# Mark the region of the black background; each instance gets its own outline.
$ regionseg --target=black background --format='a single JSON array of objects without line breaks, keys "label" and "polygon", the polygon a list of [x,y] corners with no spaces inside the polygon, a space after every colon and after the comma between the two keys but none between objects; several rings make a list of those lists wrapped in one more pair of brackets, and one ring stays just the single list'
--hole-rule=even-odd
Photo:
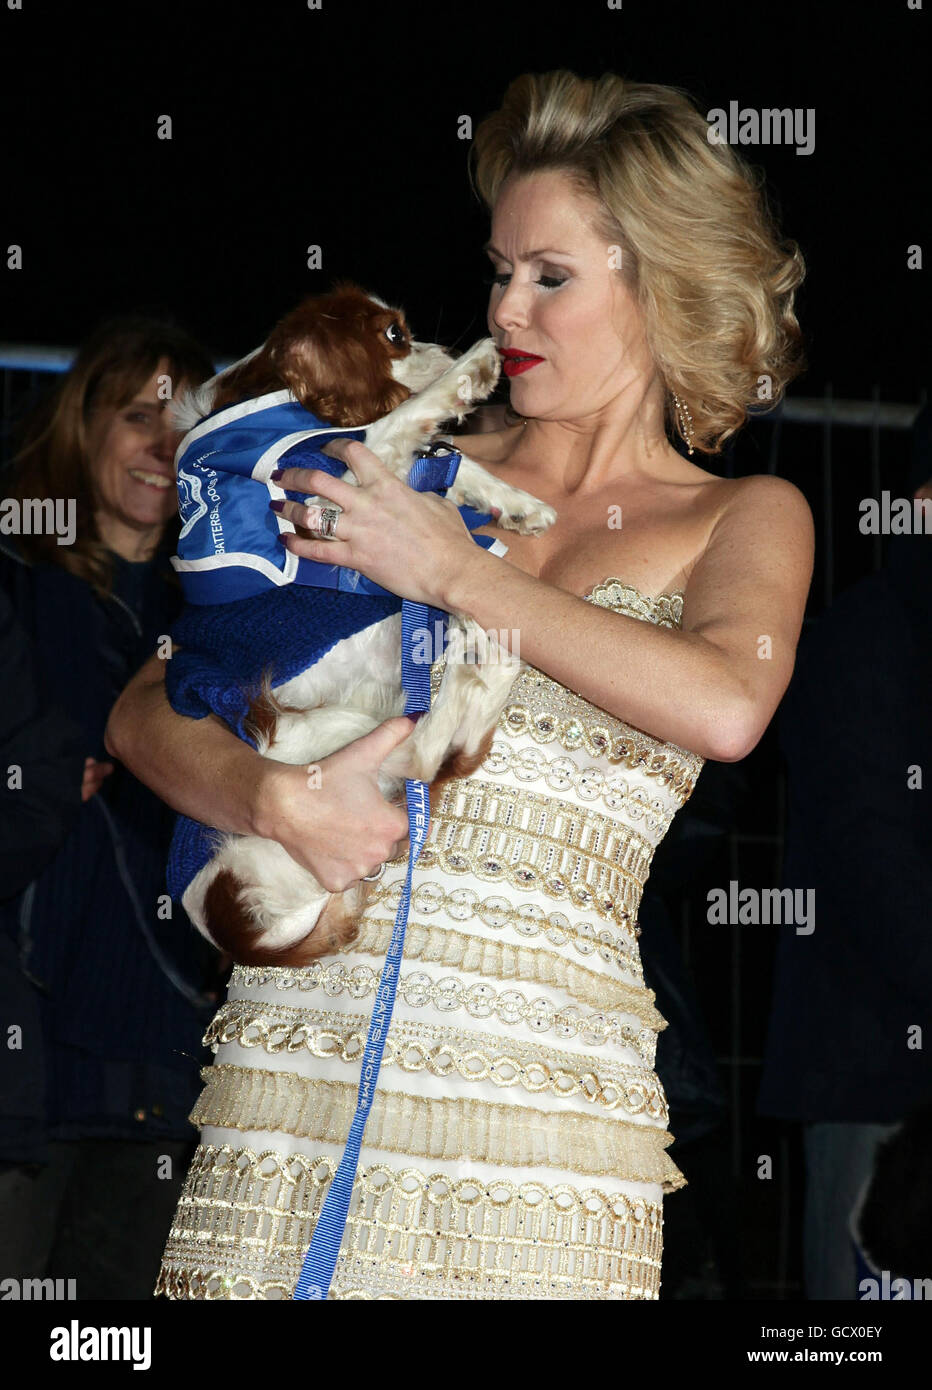
[{"label": "black background", "polygon": [[[319,11],[298,0],[257,3],[49,4],[28,0],[15,12],[0,0],[0,98],[4,103],[0,283],[4,298],[0,337],[10,343],[75,345],[107,314],[135,311],[173,314],[221,357],[237,357],[258,344],[278,317],[301,298],[346,275],[405,308],[418,336],[466,346],[485,333],[487,216],[467,180],[468,143],[456,136],[461,115],[478,124],[520,72],[566,67],[588,77],[607,71],[686,89],[704,113],[716,106],[815,108],[815,150],[805,157],[790,147],[739,146],[744,157],[764,169],[784,234],[799,241],[809,269],[798,303],[810,367],[789,394],[863,399],[917,402],[928,380],[928,271],[907,269],[908,246],[928,247],[928,13],[899,0],[853,5],[835,0],[705,4],[623,0],[619,11],[598,0],[558,4],[325,0]],[[691,929],[678,932],[729,1096],[728,1132],[705,1155],[678,1142],[671,1155],[690,1175],[690,1187],[669,1208],[663,1284],[667,1298],[799,1297],[802,1173],[797,1139],[752,1114],[771,989],[773,931],[734,941],[704,927],[706,882],[779,883],[784,797],[773,727],[744,765],[706,767],[689,811],[699,817],[719,797],[741,835],[720,846],[691,890]],[[876,464],[868,430],[835,428],[829,465],[822,424],[792,426],[782,434],[778,471],[802,487],[815,513],[818,549],[808,617],[880,562],[880,541],[860,533],[858,502],[881,485],[900,492],[908,469],[908,433],[888,432]],[[736,455],[700,461],[714,471],[763,472],[771,465],[771,423],[757,422],[742,433]],[[756,1157],[778,1152],[779,1184],[756,1181]],[[24,269],[7,270],[5,247],[22,245]],[[306,268],[308,245],[322,246],[323,270]],[[172,117],[172,140],[156,138],[160,115]],[[706,1258],[711,1224],[717,1275]]]},{"label": "black background", "polygon": [[[171,312],[222,357],[247,352],[291,304],[346,274],[405,307],[419,336],[467,343],[484,333],[487,216],[467,180],[467,143],[456,135],[461,114],[477,122],[498,104],[508,81],[521,72],[567,67],[590,77],[610,69],[636,80],[683,86],[705,112],[716,106],[815,108],[815,150],[805,157],[790,147],[744,146],[739,151],[764,170],[786,234],[800,242],[809,270],[799,303],[811,367],[794,391],[815,396],[829,380],[856,398],[878,382],[886,399],[915,400],[924,374],[927,319],[926,272],[907,269],[907,246],[924,241],[923,201],[928,179],[928,15],[898,0],[855,6],[833,1],[704,5],[626,0],[618,11],[597,0],[550,5],[480,0],[438,5],[399,0],[327,0],[315,11],[302,0],[259,3],[53,4],[24,0],[22,11],[0,10],[5,102],[2,245],[23,245],[23,270],[3,270],[3,338],[10,342],[74,344],[108,313],[139,309]],[[323,270],[307,270],[306,247],[322,246]],[[158,116],[172,116],[172,140],[157,139]]]}]

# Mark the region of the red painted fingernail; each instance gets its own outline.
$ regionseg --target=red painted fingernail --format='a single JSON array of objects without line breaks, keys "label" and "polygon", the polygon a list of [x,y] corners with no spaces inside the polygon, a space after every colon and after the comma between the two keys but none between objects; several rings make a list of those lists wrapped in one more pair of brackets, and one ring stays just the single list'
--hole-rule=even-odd
[{"label": "red painted fingernail", "polygon": [[280,468],[271,472],[269,476],[271,480],[277,481],[281,479],[285,470]]},{"label": "red painted fingernail", "polygon": [[270,508],[278,513],[282,512],[284,504],[284,499],[277,499],[270,501],[269,506]]}]

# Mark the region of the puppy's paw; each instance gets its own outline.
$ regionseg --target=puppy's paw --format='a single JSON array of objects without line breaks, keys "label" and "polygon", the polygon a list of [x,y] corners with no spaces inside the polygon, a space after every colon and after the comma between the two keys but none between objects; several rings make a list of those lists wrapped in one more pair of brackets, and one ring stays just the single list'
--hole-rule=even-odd
[{"label": "puppy's paw", "polygon": [[558,513],[551,507],[528,495],[527,504],[518,501],[503,510],[496,524],[505,529],[510,529],[525,535],[538,536],[550,528],[556,520]]},{"label": "puppy's paw", "polygon": [[451,371],[457,375],[457,393],[465,414],[478,402],[486,399],[497,383],[501,370],[501,359],[493,340],[489,338],[481,341],[456,361]]},{"label": "puppy's paw", "polygon": [[505,529],[511,529],[523,534],[538,535],[547,530],[558,517],[555,509],[525,491],[504,482],[464,455],[461,460],[454,483],[448,491],[448,497],[458,505],[465,505],[481,512],[492,512],[496,517],[496,524]]}]

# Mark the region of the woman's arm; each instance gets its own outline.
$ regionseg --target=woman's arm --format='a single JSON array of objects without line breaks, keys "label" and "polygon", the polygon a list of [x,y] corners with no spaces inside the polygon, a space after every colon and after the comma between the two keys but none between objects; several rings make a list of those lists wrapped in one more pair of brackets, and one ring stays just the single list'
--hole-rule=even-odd
[{"label": "woman's arm", "polygon": [[441,606],[466,613],[485,629],[517,629],[521,657],[607,711],[650,734],[717,761],[738,761],[752,750],[765,732],[792,676],[813,566],[814,539],[811,512],[801,491],[783,479],[762,475],[742,480],[692,572],[685,591],[683,630],[672,630],[603,609],[505,564],[485,551],[450,572]]},{"label": "woman's arm", "polygon": [[153,654],[134,677],[113,706],[105,732],[105,748],[174,810],[223,831],[277,839],[294,859],[310,870],[327,890],[339,892],[397,854],[408,829],[404,810],[385,801],[378,788],[377,771],[390,750],[411,732],[414,722],[404,717],[394,718],[319,763],[320,775],[310,787],[305,767],[294,767],[265,758],[238,737],[215,715],[197,721],[174,712],[165,693],[165,661]]},{"label": "woman's arm", "polygon": [[[360,483],[356,488],[317,470],[285,469],[281,487],[321,495],[344,509],[334,541],[309,541],[289,535],[284,543],[294,554],[354,568],[400,596],[466,614],[488,631],[518,634],[520,656],[606,711],[656,737],[717,761],[739,761],[758,743],[790,681],[813,567],[814,527],[804,495],[787,480],[760,474],[739,481],[691,575],[685,594],[683,631],[672,630],[604,609],[527,574],[474,544],[454,504],[433,494],[418,494],[394,477],[364,444],[338,442],[325,450],[347,463]],[[282,514],[304,523],[305,507],[288,500]],[[314,530],[316,513],[307,520]]]},{"label": "woman's arm", "polygon": [[165,692],[165,660],[153,654],[124,689],[110,713],[104,737],[107,753],[123,762],[138,779],[175,810],[218,829],[243,834],[264,834],[267,810],[262,797],[268,785],[263,776],[262,760],[253,748],[239,740],[215,715],[197,721],[174,712]]}]

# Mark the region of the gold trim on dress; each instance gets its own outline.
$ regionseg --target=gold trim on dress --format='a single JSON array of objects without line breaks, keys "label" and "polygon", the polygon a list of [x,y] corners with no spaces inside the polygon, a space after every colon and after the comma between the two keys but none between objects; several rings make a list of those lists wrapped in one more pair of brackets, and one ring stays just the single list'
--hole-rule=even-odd
[{"label": "gold trim on dress", "polygon": [[[705,759],[677,745],[661,741],[610,715],[533,667],[526,667],[517,676],[509,694],[509,700],[499,717],[497,730],[513,738],[527,733],[538,744],[557,742],[569,752],[580,749],[653,779],[670,793],[680,808],[691,796]],[[443,656],[431,668],[432,687],[435,673],[442,674]]]},{"label": "gold trim on dress", "polygon": [[[681,807],[690,796],[705,759],[675,744],[659,740],[608,713],[534,667],[526,664],[516,677],[498,724],[499,731],[511,736],[526,733],[540,744],[558,741],[568,752],[584,747],[588,753],[640,773],[665,787]],[[585,598],[601,607],[670,628],[681,628],[684,596],[681,592],[649,597],[612,576],[594,587]],[[438,693],[446,662],[445,653],[431,665],[430,678],[432,697]]]},{"label": "gold trim on dress", "polygon": [[[659,1292],[663,1229],[662,1203],[591,1187],[458,1179],[409,1167],[399,1171],[381,1163],[357,1169],[346,1230],[328,1298],[335,1300],[384,1299],[657,1299]],[[154,1292],[175,1299],[290,1299],[337,1164],[334,1159],[201,1144],[193,1156]]]},{"label": "gold trim on dress", "polygon": [[586,601],[631,616],[643,619],[656,625],[671,628],[681,628],[685,595],[681,590],[653,596],[643,595],[639,590],[615,577],[609,577],[595,586],[585,597]]},{"label": "gold trim on dress", "polygon": [[[381,1150],[459,1162],[475,1161],[509,1167],[546,1167],[636,1182],[659,1183],[665,1193],[685,1185],[685,1178],[664,1150],[674,1141],[669,1131],[652,1123],[591,1115],[571,1110],[556,1112],[460,1097],[438,1099],[376,1089],[367,1122],[365,1143]],[[355,1110],[358,1086],[349,1082],[325,1081],[296,1074],[216,1063],[200,1073],[206,1085],[189,1116],[192,1124],[245,1131],[266,1131],[343,1145]]]},{"label": "gold trim on dress", "polygon": [[428,870],[437,865],[450,875],[469,874],[485,881],[506,882],[525,893],[537,890],[554,900],[571,902],[576,909],[594,912],[613,921],[626,922],[636,915],[654,847],[634,829],[610,816],[522,788],[485,782],[476,775],[444,784],[437,808],[432,811],[429,838],[419,857],[418,869]]},{"label": "gold trim on dress", "polygon": [[[536,938],[543,933],[551,945],[561,946],[570,943],[579,954],[586,956],[598,953],[602,959],[641,979],[643,974],[637,942],[641,930],[633,914],[624,908],[618,908],[614,915],[631,940],[601,923],[597,924],[585,920],[572,922],[565,913],[555,908],[550,910],[532,901],[514,904],[503,894],[490,894],[482,898],[473,888],[447,889],[436,880],[426,879],[415,883],[411,898],[411,913],[427,916],[440,911],[455,921],[466,921],[476,916],[487,927],[498,930],[508,927],[524,938]],[[397,913],[405,880],[403,876],[389,882],[386,878],[376,883],[370,895],[368,906],[381,903],[391,912]]]},{"label": "gold trim on dress", "polygon": [[[485,979],[469,983],[452,974],[435,979],[424,971],[400,972],[397,997],[409,1008],[433,1007],[437,1011],[450,1014],[465,1010],[471,1018],[491,1018],[508,1027],[524,1026],[540,1035],[551,1031],[564,1038],[580,1038],[584,1046],[630,1048],[640,1053],[647,1064],[653,1066],[656,1035],[647,1027],[635,1028],[619,1013],[605,1010],[584,1015],[575,1004],[557,1004],[545,998],[530,999],[518,989],[496,990]],[[302,994],[318,991],[332,998],[346,994],[355,1000],[366,999],[375,994],[381,975],[378,969],[359,963],[351,967],[340,959],[316,961],[302,971],[304,978],[297,987]],[[294,978],[287,985],[267,974],[276,967],[235,966],[229,984],[230,991],[271,984],[281,991],[296,987]]]},{"label": "gold trim on dress", "polygon": [[[580,1098],[608,1112],[621,1108],[632,1115],[647,1114],[666,1123],[668,1110],[662,1086],[653,1070],[578,1053],[560,1052],[531,1042],[409,1020],[395,1020],[386,1035],[382,1066],[413,1074],[423,1072],[442,1078],[458,1076],[465,1082],[490,1082],[500,1088],[519,1087],[531,1094],[546,1093],[560,1099]],[[223,1004],[207,1028],[202,1042],[216,1051],[221,1045],[235,1043],[245,1048],[260,1047],[271,1055],[305,1052],[322,1059],[339,1060],[353,1066],[363,1061],[369,1016],[272,1004],[240,998]]]},{"label": "gold trim on dress", "polygon": [[612,716],[534,668],[530,667],[520,673],[511,689],[509,700],[499,719],[499,729],[513,737],[528,734],[538,745],[556,741],[568,751],[584,748],[588,753],[640,773],[665,787],[680,807],[692,793],[705,759],[674,744],[660,741]]},{"label": "gold trim on dress", "polygon": [[571,791],[583,801],[599,801],[611,812],[627,814],[632,820],[643,821],[645,829],[660,840],[669,829],[676,807],[656,796],[651,797],[647,789],[617,776],[610,776],[595,766],[580,766],[569,756],[563,754],[549,760],[541,748],[521,746],[512,749],[506,741],[494,740],[482,766],[482,772],[501,776],[509,772],[521,783],[544,781],[552,790],[560,792]]},{"label": "gold trim on dress", "polygon": [[[598,973],[543,948],[517,946],[497,941],[489,941],[448,928],[411,922],[408,926],[403,954],[407,960],[422,959],[497,978],[545,984],[564,991],[581,1003],[621,1010],[637,1017],[645,1024],[658,1032],[666,1028],[667,1022],[654,1006],[654,991],[607,975]],[[393,920],[363,917],[358,936],[350,948],[352,952],[385,958],[394,925]]]}]

